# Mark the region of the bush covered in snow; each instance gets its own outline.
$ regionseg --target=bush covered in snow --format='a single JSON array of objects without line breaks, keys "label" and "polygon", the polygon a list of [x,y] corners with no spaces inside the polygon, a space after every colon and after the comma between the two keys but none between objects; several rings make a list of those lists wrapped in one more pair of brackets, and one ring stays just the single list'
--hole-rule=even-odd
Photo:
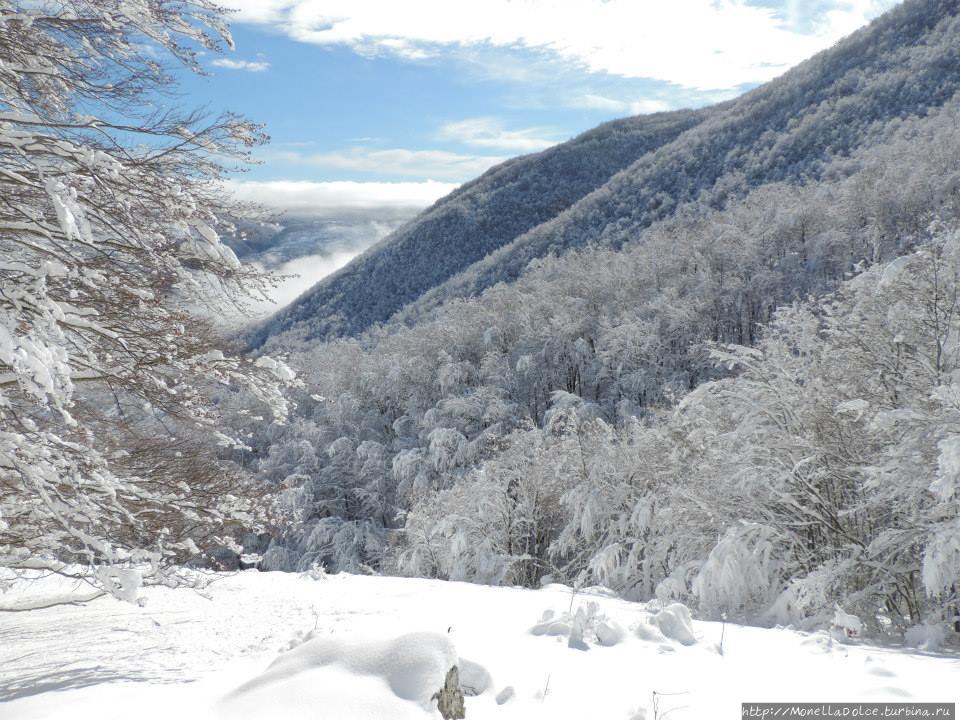
[{"label": "bush covered in snow", "polygon": [[225,304],[240,308],[270,283],[258,273],[243,267],[215,230],[228,205],[219,186],[224,163],[243,162],[263,137],[258,127],[230,115],[209,120],[169,105],[171,80],[160,58],[197,70],[199,52],[218,51],[232,42],[217,5],[206,0],[178,3],[65,0],[55,3],[1,3],[0,8],[0,310],[0,565],[66,572],[71,562],[100,568],[83,578],[120,597],[134,600],[142,566],[154,580],[167,562],[208,562],[216,547],[235,551],[233,538],[263,522],[248,474],[224,459],[224,449],[244,446],[225,432],[224,411],[244,404],[282,422],[289,407],[278,386],[293,380],[288,367],[275,361],[258,364],[222,353],[209,315]]}]

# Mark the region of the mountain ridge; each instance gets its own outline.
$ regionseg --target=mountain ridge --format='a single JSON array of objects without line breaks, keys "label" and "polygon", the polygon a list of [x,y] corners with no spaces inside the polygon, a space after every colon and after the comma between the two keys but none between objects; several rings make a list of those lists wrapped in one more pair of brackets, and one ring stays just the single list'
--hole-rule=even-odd
[{"label": "mountain ridge", "polygon": [[[354,335],[391,318],[408,324],[453,298],[472,296],[499,282],[516,280],[533,259],[593,244],[617,248],[637,239],[646,228],[697,202],[714,209],[762,184],[815,177],[828,160],[876,142],[876,131],[893,118],[920,115],[943,104],[960,89],[960,43],[950,41],[960,35],[957,3],[951,0],[910,0],[776,79],[726,103],[698,110],[612,121],[541,154],[511,160],[450,194],[332,277],[326,278],[253,334],[253,344],[277,346]],[[564,206],[551,206],[549,199],[538,198],[538,206],[525,208],[525,222],[548,216],[513,236],[487,241],[474,230],[492,203],[481,204],[452,228],[444,225],[452,213],[467,211],[481,189],[502,182],[488,191],[496,200],[516,188],[500,181],[519,166],[536,175],[542,157],[584,148],[586,142],[615,128],[663,122],[668,127],[641,156],[611,172],[605,180]],[[471,249],[457,256],[460,266],[446,257],[450,247]],[[522,222],[507,225],[508,229],[523,228]]]},{"label": "mountain ridge", "polygon": [[[357,332],[382,321],[435,285],[471,265],[513,238],[566,208],[608,180],[612,172],[705,118],[711,110],[681,111],[613,120],[590,130],[565,143],[531,155],[517,157],[500,164],[441,199],[338,272],[321,281],[289,307],[253,333],[252,344],[257,346],[274,333],[287,331],[304,320],[316,319],[322,309],[327,313],[327,323],[308,332],[310,340]],[[432,250],[432,262],[417,275],[405,277],[406,285],[400,284],[396,268],[409,265],[411,256],[421,254],[426,246]],[[458,246],[463,252],[456,256],[447,253],[444,241],[450,231],[459,229],[469,235]],[[363,314],[343,319],[339,317],[350,303],[363,306]],[[523,202],[531,190],[547,200],[534,205]],[[496,203],[497,209],[490,219],[483,217],[483,212]]]}]

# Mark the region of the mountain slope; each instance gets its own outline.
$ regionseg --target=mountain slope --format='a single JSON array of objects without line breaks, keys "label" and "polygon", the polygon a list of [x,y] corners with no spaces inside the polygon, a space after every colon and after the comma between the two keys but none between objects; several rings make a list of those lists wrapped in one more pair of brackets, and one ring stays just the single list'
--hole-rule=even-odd
[{"label": "mountain slope", "polygon": [[960,90],[960,8],[956,2],[922,0],[902,5],[859,32],[774,81],[747,94],[665,146],[639,160],[571,208],[525,234],[434,290],[401,314],[408,321],[453,297],[471,296],[498,282],[515,280],[532,259],[594,243],[617,248],[636,238],[646,227],[673,214],[683,204],[699,200],[714,208],[754,187],[771,182],[816,178],[829,159],[846,156],[859,148],[872,146],[881,136],[880,129],[895,117],[921,116],[943,105]]},{"label": "mountain slope", "polygon": [[[258,333],[258,343],[282,332],[286,341],[356,334],[411,302],[399,317],[409,321],[451,298],[473,295],[496,283],[516,279],[532,259],[593,243],[616,247],[637,238],[645,228],[695,201],[715,208],[763,183],[816,177],[825,162],[876,142],[879,129],[895,118],[921,115],[942,105],[960,89],[960,27],[958,3],[952,0],[915,0],[903,4],[845,40],[775,80],[729,103],[700,112],[632,119],[609,124],[543,154],[509,162],[449,196],[336,275],[322,281]],[[616,170],[616,163],[645,146],[650,150],[595,189],[580,181],[573,185],[593,191],[570,203],[568,183],[548,174],[575,161]],[[525,185],[531,175],[539,181],[533,188]],[[617,147],[622,132],[631,141]],[[468,269],[463,261],[478,260]]]},{"label": "mountain slope", "polygon": [[357,333],[392,316],[397,310],[523,233],[564,211],[636,159],[670,141],[708,116],[711,111],[684,111],[623,119],[607,123],[570,141],[537,154],[516,158],[496,167],[447,196],[334,275],[322,281],[256,333],[255,345],[275,334],[300,326],[306,339]]}]

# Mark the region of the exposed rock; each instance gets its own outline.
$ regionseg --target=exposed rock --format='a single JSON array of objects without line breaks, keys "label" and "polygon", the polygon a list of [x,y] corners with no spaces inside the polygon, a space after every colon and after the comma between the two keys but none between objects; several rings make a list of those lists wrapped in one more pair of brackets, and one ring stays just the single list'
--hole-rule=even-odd
[{"label": "exposed rock", "polygon": [[465,718],[464,695],[460,686],[458,669],[456,664],[449,669],[445,679],[444,686],[431,698],[437,700],[438,709],[444,720],[461,720]]}]

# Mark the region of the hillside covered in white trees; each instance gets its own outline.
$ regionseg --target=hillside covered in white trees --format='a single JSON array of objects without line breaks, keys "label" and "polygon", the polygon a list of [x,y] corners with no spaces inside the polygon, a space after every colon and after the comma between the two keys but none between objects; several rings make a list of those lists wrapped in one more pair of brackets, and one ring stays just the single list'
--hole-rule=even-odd
[{"label": "hillside covered in white trees", "polygon": [[[298,717],[460,717],[528,717],[694,718],[747,701],[956,701],[960,636],[960,5],[951,0],[909,0],[776,79],[721,105],[614,120],[558,146],[496,166],[397,228],[402,212],[371,228],[302,216],[279,219],[231,196],[228,181],[266,140],[265,129],[233,114],[207,116],[174,100],[175,78],[234,45],[225,12],[211,0],[0,0],[0,718],[119,717]],[[263,307],[283,278],[267,272],[299,257],[356,248],[394,230],[264,323]],[[795,669],[772,673],[769,657],[784,655]],[[651,668],[634,689],[636,663]]]},{"label": "hillside covered in white trees", "polygon": [[956,53],[957,9],[953,2],[905,2],[858,32],[773,81],[727,103],[693,112],[657,114],[610,123],[540,154],[512,160],[459,189],[336,274],[324,280],[255,334],[258,344],[280,333],[279,344],[354,334],[399,314],[398,319],[414,318],[451,298],[472,296],[497,283],[516,280],[531,260],[591,245],[619,248],[642,240],[646,228],[668,218],[720,209],[739,201],[752,190],[774,183],[802,184],[822,180],[831,161],[877,145],[899,123],[948,105],[959,90]]},{"label": "hillside covered in white trees", "polygon": [[[642,158],[583,200],[458,277],[462,279],[544,242],[589,248],[541,257],[493,276],[482,293],[437,304],[446,290],[437,289],[399,319],[353,338],[317,343],[307,330],[281,333],[267,344],[285,352],[305,383],[290,424],[254,433],[252,469],[299,519],[259,546],[266,568],[302,569],[317,561],[330,567],[536,587],[544,576],[574,584],[602,584],[629,598],[684,601],[708,616],[817,628],[830,620],[837,604],[861,616],[874,635],[898,635],[931,617],[954,623],[960,557],[954,463],[953,376],[959,359],[957,306],[958,114],[957,8],[950,3],[906,2],[836,47],[729,105],[718,107],[672,142]],[[436,212],[479,185],[465,187],[306,295],[292,309],[297,312],[430,224]],[[427,243],[411,262],[430,262]],[[646,197],[658,192],[663,202],[653,211]],[[385,287],[371,278],[365,293]]]}]

